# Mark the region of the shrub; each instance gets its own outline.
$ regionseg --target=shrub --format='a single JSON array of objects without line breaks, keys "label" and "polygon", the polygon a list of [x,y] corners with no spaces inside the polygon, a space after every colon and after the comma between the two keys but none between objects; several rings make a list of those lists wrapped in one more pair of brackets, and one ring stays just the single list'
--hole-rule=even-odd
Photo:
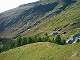
[{"label": "shrub", "polygon": [[3,44],[4,43],[0,42],[0,52],[4,51],[3,50]]},{"label": "shrub", "polygon": [[49,42],[50,40],[50,39],[47,33],[45,33],[43,38],[43,42]]},{"label": "shrub", "polygon": [[26,37],[22,37],[23,42],[23,46],[24,45],[28,44],[28,38]]},{"label": "shrub", "polygon": [[15,39],[17,39],[17,46],[22,46],[23,41],[22,40],[22,36],[19,36]]},{"label": "shrub", "polygon": [[61,45],[65,45],[66,43],[66,41],[65,40],[61,40]]},{"label": "shrub", "polygon": [[80,40],[80,39],[78,39],[77,41],[79,44]]},{"label": "shrub", "polygon": [[54,43],[59,44],[61,44],[61,39],[60,35],[57,35],[54,40]]}]

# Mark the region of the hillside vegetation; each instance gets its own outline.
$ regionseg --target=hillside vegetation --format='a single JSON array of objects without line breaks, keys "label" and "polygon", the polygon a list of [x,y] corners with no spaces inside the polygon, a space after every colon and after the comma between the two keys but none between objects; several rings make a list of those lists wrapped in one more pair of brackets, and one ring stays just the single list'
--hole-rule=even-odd
[{"label": "hillside vegetation", "polygon": [[[4,12],[0,14],[0,46],[0,50],[2,50],[0,54],[0,60],[80,60],[80,12],[80,0],[48,0],[40,0],[40,1],[32,3],[22,5],[14,9]],[[79,39],[77,40],[77,43],[73,44],[66,44],[65,41],[72,37],[74,41],[74,36],[75,38],[75,39]],[[6,41],[6,38],[10,38],[8,39]],[[76,37],[75,36],[78,34],[78,36]],[[73,36],[71,36],[72,34]],[[6,51],[7,50],[9,51]]]},{"label": "hillside vegetation", "polygon": [[51,35],[52,33],[54,35],[56,33],[63,35],[61,36],[65,38],[63,39],[66,39],[70,37],[70,36],[80,32],[80,12],[79,14],[80,10],[80,1],[78,0],[76,0],[77,2],[70,5],[65,8],[65,10],[55,16],[51,16],[46,19],[44,19],[44,22],[43,22],[37,26],[36,26],[30,29],[32,30],[24,33],[24,34],[29,36],[30,35],[42,34],[47,32],[47,33]]},{"label": "hillside vegetation", "polygon": [[78,43],[71,45],[67,45],[61,46],[63,45],[58,45],[46,42],[47,43],[44,43],[40,42],[42,43],[36,43],[27,45],[13,49],[10,50],[6,52],[1,53],[0,56],[0,60],[80,60],[80,43]]},{"label": "hillside vegetation", "polygon": [[[43,33],[47,32],[51,33],[49,32],[53,32],[53,30],[60,29],[64,34],[64,30],[68,28],[69,29],[71,28],[66,27],[70,25],[71,27],[71,23],[73,24],[79,22],[78,20],[79,18],[79,13],[78,13],[80,10],[79,11],[80,6],[79,8],[80,5],[79,0],[53,0],[55,1],[51,0],[41,0],[33,3],[25,4],[15,8],[16,9],[13,9],[6,11],[2,13],[0,13],[0,38],[12,38],[18,36],[16,35],[20,35],[24,34],[29,35],[25,32],[29,32],[32,31],[31,34],[32,35],[36,34],[35,33],[37,34],[37,32],[39,33],[43,32]],[[77,22],[72,21],[74,20],[76,21],[77,19]],[[36,29],[31,29],[34,28],[37,27]],[[69,20],[68,21],[68,22],[65,21]],[[42,29],[44,30],[41,30]]]}]

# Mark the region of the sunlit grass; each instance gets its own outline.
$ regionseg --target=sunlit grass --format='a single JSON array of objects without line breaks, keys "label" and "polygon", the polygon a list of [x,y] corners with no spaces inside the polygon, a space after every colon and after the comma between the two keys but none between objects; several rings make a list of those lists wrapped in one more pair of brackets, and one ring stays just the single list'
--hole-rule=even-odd
[{"label": "sunlit grass", "polygon": [[0,60],[80,60],[80,43],[78,43],[71,45],[58,45],[51,43],[47,42],[43,43],[42,42],[40,43],[36,43],[27,45],[13,49],[10,50],[2,53],[0,55]]}]

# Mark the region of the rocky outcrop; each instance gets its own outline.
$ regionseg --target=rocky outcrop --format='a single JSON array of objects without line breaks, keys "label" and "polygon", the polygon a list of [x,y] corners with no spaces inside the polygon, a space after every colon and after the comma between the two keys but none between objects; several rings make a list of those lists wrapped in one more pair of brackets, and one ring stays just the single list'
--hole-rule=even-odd
[{"label": "rocky outcrop", "polygon": [[66,42],[68,44],[72,44],[77,42],[80,38],[80,33],[77,34],[69,38]]}]

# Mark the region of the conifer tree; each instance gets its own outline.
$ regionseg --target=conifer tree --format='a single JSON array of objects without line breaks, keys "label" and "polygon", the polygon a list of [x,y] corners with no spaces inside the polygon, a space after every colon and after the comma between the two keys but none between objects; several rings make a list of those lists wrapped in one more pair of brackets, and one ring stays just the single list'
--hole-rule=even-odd
[{"label": "conifer tree", "polygon": [[60,35],[57,35],[54,41],[56,44],[61,44],[61,39]]}]

